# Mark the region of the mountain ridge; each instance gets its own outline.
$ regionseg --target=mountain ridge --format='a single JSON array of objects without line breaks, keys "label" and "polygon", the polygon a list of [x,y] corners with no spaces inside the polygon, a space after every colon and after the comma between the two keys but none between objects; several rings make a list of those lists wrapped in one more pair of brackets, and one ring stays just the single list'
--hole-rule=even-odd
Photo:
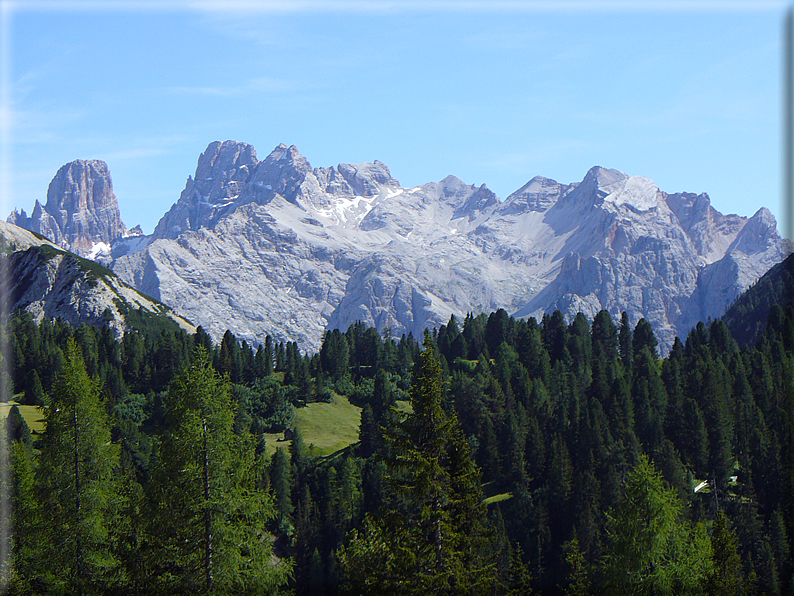
[{"label": "mountain ridge", "polygon": [[596,165],[578,183],[564,184],[538,175],[502,201],[485,185],[469,185],[454,176],[404,189],[381,161],[316,168],[293,146],[280,144],[261,161],[251,145],[234,141],[212,142],[203,153],[178,200],[167,210],[151,235],[116,239],[109,260],[114,272],[133,286],[169,304],[219,339],[228,326],[237,336],[255,343],[269,333],[278,339],[295,340],[305,349],[316,349],[326,328],[345,328],[357,320],[397,333],[415,333],[445,323],[450,316],[504,309],[517,316],[537,316],[558,308],[568,317],[581,310],[591,317],[604,308],[616,317],[625,309],[634,323],[642,317],[650,320],[664,347],[700,320],[719,317],[739,293],[790,252],[790,244],[779,236],[773,215],[763,208],[749,218],[717,212],[706,193],[664,193],[649,179]]},{"label": "mountain ridge", "polygon": [[173,313],[169,307],[153,300],[126,284],[113,272],[96,262],[66,251],[42,236],[10,223],[0,221],[0,258],[8,268],[11,282],[8,294],[10,312],[21,310],[27,311],[36,323],[58,318],[76,327],[82,323],[98,326],[107,324],[118,339],[131,328],[126,315],[132,310],[156,317],[166,317],[184,329],[194,332],[196,328],[183,318]]}]

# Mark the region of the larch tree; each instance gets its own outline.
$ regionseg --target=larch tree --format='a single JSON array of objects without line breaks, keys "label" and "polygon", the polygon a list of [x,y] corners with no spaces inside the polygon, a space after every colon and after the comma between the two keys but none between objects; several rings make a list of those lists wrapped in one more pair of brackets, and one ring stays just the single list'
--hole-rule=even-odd
[{"label": "larch tree", "polygon": [[607,547],[603,567],[602,586],[607,593],[647,595],[676,594],[701,594],[705,588],[713,570],[712,546],[703,523],[692,528],[681,516],[682,504],[675,490],[665,486],[661,476],[645,454],[640,454],[638,463],[626,478],[623,498],[608,514]]},{"label": "larch tree", "polygon": [[162,442],[150,489],[149,565],[153,587],[166,593],[245,594],[271,593],[288,580],[292,569],[287,562],[273,562],[271,544],[265,530],[266,523],[275,516],[270,496],[256,489],[255,442],[246,432],[241,436],[233,433],[234,413],[228,379],[220,377],[212,367],[207,352],[199,347],[193,362],[172,384],[170,389],[169,430]]},{"label": "larch tree", "polygon": [[45,414],[46,427],[41,440],[35,484],[41,527],[41,554],[39,576],[52,585],[48,589],[65,591],[77,594],[94,593],[106,588],[118,579],[119,564],[113,549],[111,530],[114,515],[119,511],[118,487],[114,473],[119,461],[119,447],[111,443],[110,426],[98,383],[88,375],[81,352],[74,340],[70,339],[67,345],[64,365],[53,386],[50,405]]}]

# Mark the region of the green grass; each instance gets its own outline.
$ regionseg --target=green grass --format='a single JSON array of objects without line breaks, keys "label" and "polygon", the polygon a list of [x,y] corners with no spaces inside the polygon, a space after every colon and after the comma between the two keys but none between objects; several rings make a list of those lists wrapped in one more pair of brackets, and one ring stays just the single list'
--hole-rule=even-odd
[{"label": "green grass", "polygon": [[20,413],[33,433],[38,433],[40,434],[44,432],[44,412],[40,407],[31,405],[20,405],[14,401],[4,403],[0,403],[0,419],[4,420],[13,405],[17,405]]},{"label": "green grass", "polygon": [[396,403],[396,408],[399,413],[405,414],[412,413],[412,407],[409,401],[404,401],[398,400]]},{"label": "green grass", "polygon": [[[313,454],[319,456],[327,456],[358,441],[361,409],[351,404],[346,397],[334,394],[333,402],[329,403],[317,402],[296,410],[295,425],[307,446],[313,446]],[[292,441],[278,441],[283,437],[283,433],[265,434],[268,453],[273,453],[277,447],[288,448]]]},{"label": "green grass", "polygon": [[513,494],[511,492],[502,493],[498,494],[485,498],[483,502],[486,506],[495,503],[507,500],[512,498]]},{"label": "green grass", "polygon": [[489,481],[491,482],[484,483],[482,487],[484,498],[483,502],[487,506],[493,503],[496,503],[510,499],[514,496],[511,492],[507,492],[497,493],[496,491],[500,490],[500,484],[494,481]]}]

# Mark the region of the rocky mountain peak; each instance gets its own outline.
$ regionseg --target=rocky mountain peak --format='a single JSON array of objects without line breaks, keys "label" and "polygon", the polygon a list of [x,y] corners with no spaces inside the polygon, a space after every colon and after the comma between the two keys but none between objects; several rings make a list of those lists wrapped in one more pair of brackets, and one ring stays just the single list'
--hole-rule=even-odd
[{"label": "rocky mountain peak", "polygon": [[663,199],[664,196],[652,180],[641,176],[630,176],[622,171],[595,166],[589,170],[582,182],[564,198],[564,202],[575,204],[581,209],[586,210],[597,207],[612,212],[629,210],[638,213],[665,206]]},{"label": "rocky mountain peak", "polygon": [[499,204],[499,198],[484,184],[478,187],[465,202],[453,214],[452,219],[456,219],[460,217],[465,217],[474,218],[478,213],[482,213],[491,207]]},{"label": "rocky mountain peak", "polygon": [[292,145],[288,147],[281,142],[265,159],[263,162],[267,168],[282,168],[288,165],[305,173],[311,170],[311,166],[304,156],[300,154],[296,146]]},{"label": "rocky mountain peak", "polygon": [[706,193],[697,194],[693,193],[676,193],[667,196],[666,200],[669,207],[680,221],[683,227],[690,228],[698,222],[707,219],[712,220],[716,212],[711,205],[710,196]]},{"label": "rocky mountain peak", "polygon": [[[736,237],[734,241],[731,245],[731,249],[740,251],[746,254],[753,254],[759,252],[768,250],[780,243],[781,239],[780,235],[776,227],[776,220],[773,214],[767,208],[762,207],[748,220]],[[780,254],[781,259],[788,255]]]},{"label": "rocky mountain peak", "polygon": [[595,188],[603,190],[609,189],[619,182],[629,178],[628,174],[615,169],[608,169],[601,166],[593,166],[586,174],[580,185],[583,188]]},{"label": "rocky mountain peak", "polygon": [[733,214],[724,215],[713,208],[709,195],[705,193],[696,194],[683,192],[667,195],[665,200],[667,205],[675,216],[680,226],[692,242],[694,247],[705,263],[711,263],[725,252],[747,222],[747,218]]},{"label": "rocky mountain peak", "polygon": [[206,150],[199,157],[196,173],[196,180],[215,179],[215,174],[221,173],[226,177],[239,178],[243,176],[234,176],[237,171],[245,172],[256,167],[258,163],[255,148],[248,144],[235,141],[216,141],[209,144]]},{"label": "rocky mountain peak", "polygon": [[573,208],[579,211],[584,212],[602,204],[604,199],[614,191],[616,186],[630,177],[626,174],[617,170],[604,168],[600,166],[593,166],[586,174],[582,181],[556,205],[567,210]]},{"label": "rocky mountain peak", "polygon": [[465,183],[464,181],[453,175],[449,175],[438,183],[439,197],[450,205],[456,208],[463,204],[472,192],[473,187]]},{"label": "rocky mountain peak", "polygon": [[542,213],[554,204],[558,199],[576,186],[575,184],[561,184],[554,180],[541,176],[535,176],[521,188],[508,196],[501,211],[506,214],[516,214],[531,211]]},{"label": "rocky mountain peak", "polygon": [[399,186],[399,182],[391,177],[390,171],[386,165],[377,160],[373,163],[349,164],[339,164],[336,169],[353,190],[355,194],[364,197],[372,197],[376,195],[380,192],[380,187],[384,185],[393,186]]},{"label": "rocky mountain peak", "polygon": [[32,215],[28,218],[24,211],[12,213],[8,221],[26,229],[39,233],[50,239],[58,245],[82,256],[96,257],[100,253],[106,253],[114,241],[127,235],[127,229],[121,220],[117,198],[113,191],[111,176],[106,163],[100,160],[76,160],[61,167],[49,185],[46,205],[42,207],[37,200]]}]

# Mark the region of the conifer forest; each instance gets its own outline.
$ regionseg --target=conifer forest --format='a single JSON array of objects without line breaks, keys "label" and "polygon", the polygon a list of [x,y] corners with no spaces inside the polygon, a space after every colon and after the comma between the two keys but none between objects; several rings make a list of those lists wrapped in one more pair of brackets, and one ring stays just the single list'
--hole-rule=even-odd
[{"label": "conifer forest", "polygon": [[[650,324],[600,312],[591,320],[581,314],[567,322],[559,312],[521,321],[502,311],[456,319],[419,337],[395,337],[362,324],[326,332],[319,353],[303,354],[295,343],[266,338],[255,347],[227,332],[217,345],[200,327],[192,336],[169,321],[131,312],[135,328],[117,339],[109,327],[71,327],[57,320],[37,323],[20,311],[4,322],[15,402],[6,419],[12,535],[4,576],[10,594],[486,594],[792,594],[794,516],[794,307],[791,298],[760,282],[727,318],[699,324],[662,357]],[[360,411],[358,440],[332,453],[320,453],[295,422],[302,411],[345,399]],[[44,428],[34,431],[19,410],[38,405]]]}]

